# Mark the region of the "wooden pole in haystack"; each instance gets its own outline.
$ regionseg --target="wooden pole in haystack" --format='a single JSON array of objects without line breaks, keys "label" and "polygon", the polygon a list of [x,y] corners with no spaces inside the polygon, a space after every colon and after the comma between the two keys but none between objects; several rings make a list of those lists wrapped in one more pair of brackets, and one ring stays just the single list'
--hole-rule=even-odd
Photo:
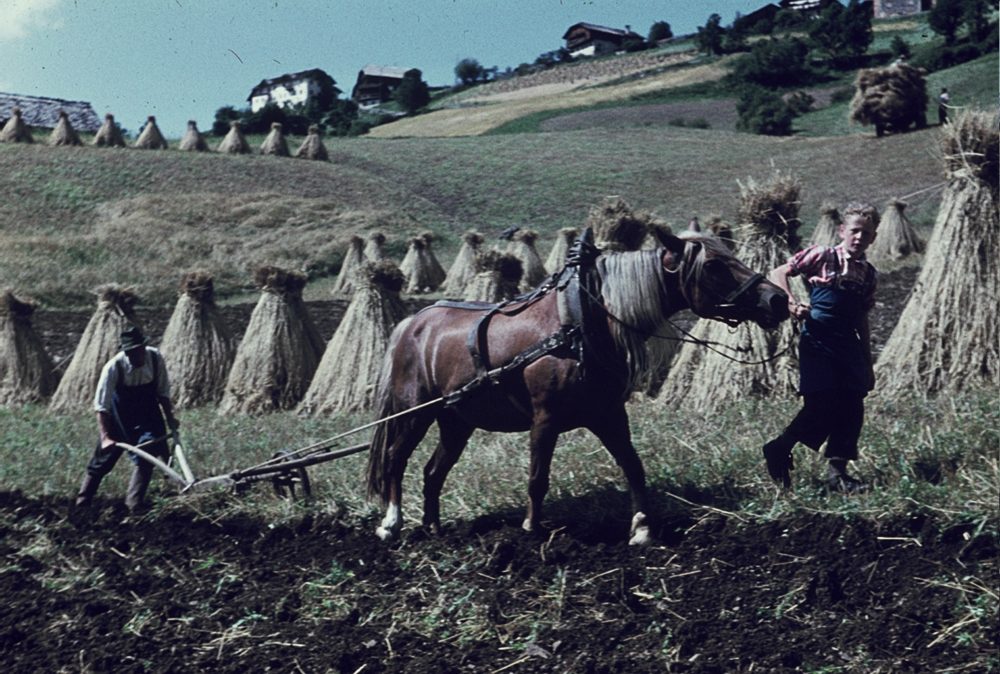
[{"label": "wooden pole in haystack", "polygon": [[21,108],[15,107],[12,110],[12,115],[7,121],[0,132],[0,142],[19,143],[23,143],[30,144],[34,142],[30,129],[23,120]]},{"label": "wooden pole in haystack", "polygon": [[473,230],[469,230],[462,235],[463,242],[447,274],[444,286],[444,292],[449,297],[462,297],[469,282],[477,272],[476,263],[484,238],[482,234]]},{"label": "wooden pole in haystack", "polygon": [[635,212],[628,203],[619,197],[606,197],[600,205],[592,207],[583,228],[592,228],[597,247],[605,251],[633,251],[641,249],[649,231],[649,226],[653,219],[650,213],[642,212]]},{"label": "wooden pole in haystack", "polygon": [[111,113],[107,113],[102,124],[94,138],[92,144],[96,147],[127,147],[124,138]]},{"label": "wooden pole in haystack", "polygon": [[376,262],[385,258],[383,247],[386,241],[386,236],[380,232],[372,232],[367,238],[363,255],[366,261]]},{"label": "wooden pole in haystack", "polygon": [[34,301],[26,298],[18,298],[9,290],[0,295],[0,406],[9,407],[42,402],[52,394],[56,381],[51,360],[31,323],[31,317],[37,306]]},{"label": "wooden pole in haystack", "polygon": [[406,279],[393,261],[384,260],[376,263],[365,263],[356,271],[354,283],[356,290],[340,324],[326,348],[311,385],[299,407],[300,411],[307,414],[331,414],[339,412],[354,412],[372,409],[383,358],[393,329],[409,313],[399,294]]},{"label": "wooden pole in haystack", "polygon": [[58,114],[59,118],[49,137],[48,142],[49,146],[78,146],[83,145],[79,135],[72,125],[65,110],[60,110]]},{"label": "wooden pole in haystack", "polygon": [[195,120],[188,120],[185,134],[179,144],[179,150],[185,151],[200,152],[210,151],[208,145],[204,137],[199,131]]},{"label": "wooden pole in haystack", "polygon": [[565,265],[567,253],[579,234],[578,228],[568,227],[566,228],[561,228],[557,233],[556,239],[550,251],[545,263],[546,270],[550,273],[556,273],[562,270]]},{"label": "wooden pole in haystack", "polygon": [[821,214],[810,240],[811,244],[827,246],[834,246],[840,244],[839,227],[842,222],[842,218],[836,205],[830,202],[824,202],[821,207]]},{"label": "wooden pole in haystack", "polygon": [[926,108],[928,100],[924,70],[904,63],[881,68],[861,69],[855,78],[855,93],[850,103],[850,120],[865,125],[874,125],[877,136],[882,136],[886,130],[902,131],[914,123],[919,128],[926,126]]},{"label": "wooden pole in haystack", "polygon": [[156,123],[155,116],[150,115],[147,119],[147,123],[132,147],[142,149],[151,149],[155,150],[168,149],[168,145],[166,140],[160,131]]},{"label": "wooden pole in haystack", "polygon": [[908,301],[876,365],[877,391],[888,396],[914,391],[924,395],[952,393],[984,386],[1000,389],[1000,324],[995,316],[1000,299],[1000,224],[998,220],[998,118],[983,110],[964,111],[942,127],[941,144],[947,179],[935,224],[927,245],[923,266]]},{"label": "wooden pole in haystack", "polygon": [[[658,398],[672,406],[683,405],[686,410],[707,416],[733,402],[751,397],[793,396],[798,390],[798,367],[792,321],[786,321],[776,330],[766,331],[753,323],[744,323],[734,329],[718,321],[701,318],[690,332],[695,338],[717,344],[710,350],[698,344],[684,343],[671,366]],[[776,172],[766,183],[760,184],[752,179],[740,184],[741,198],[739,213],[741,236],[737,238],[736,256],[751,269],[765,274],[788,261],[789,256],[799,248],[799,183],[789,176]],[[761,365],[742,365],[724,356],[744,361],[762,361],[783,352],[782,356]]]},{"label": "wooden pole in haystack", "polygon": [[120,333],[127,328],[138,324],[134,309],[138,299],[133,289],[114,284],[105,284],[94,290],[98,298],[97,307],[84,330],[73,356],[51,400],[50,407],[54,411],[78,413],[92,408],[96,388],[103,365],[119,351]]},{"label": "wooden pole in haystack", "polygon": [[521,280],[521,290],[526,291],[534,289],[548,277],[548,273],[535,245],[538,238],[538,232],[528,229],[520,229],[514,235],[508,246],[508,251],[522,261],[523,272]]},{"label": "wooden pole in haystack", "polygon": [[364,240],[356,235],[352,235],[349,240],[347,249],[339,272],[332,289],[333,293],[337,295],[348,295],[354,292],[355,273],[364,263]]},{"label": "wooden pole in haystack", "polygon": [[239,121],[234,120],[230,122],[230,128],[217,149],[218,152],[228,154],[249,154],[253,151],[242,132],[241,125]]},{"label": "wooden pole in haystack", "polygon": [[260,154],[287,157],[291,156],[283,131],[283,125],[279,122],[272,122],[270,131],[262,143],[259,150]]},{"label": "wooden pole in haystack", "polygon": [[504,253],[494,250],[489,250],[480,254],[477,260],[477,273],[470,281],[464,295],[464,300],[492,303],[498,303],[516,297],[519,293],[519,286],[523,272],[522,263],[517,257],[509,253]]},{"label": "wooden pole in haystack", "polygon": [[284,270],[270,265],[255,270],[255,282],[261,290],[261,296],[252,314],[243,338],[237,349],[219,409],[220,413],[258,414],[294,408],[305,394],[318,365],[324,347],[302,300],[302,292],[307,280],[305,273]]},{"label": "wooden pole in haystack", "polygon": [[296,152],[295,157],[323,161],[329,161],[328,151],[323,142],[321,132],[318,125],[313,124],[309,126],[307,136]]},{"label": "wooden pole in haystack", "polygon": [[203,271],[191,271],[182,276],[178,300],[164,333],[160,348],[165,360],[169,374],[174,405],[179,408],[188,408],[217,402],[221,399],[236,352],[236,343],[228,324],[219,311],[214,298],[214,283],[211,274]]},{"label": "wooden pole in haystack", "polygon": [[898,199],[892,199],[886,208],[880,222],[876,239],[868,249],[867,256],[875,264],[903,259],[909,255],[924,252],[924,242],[905,213],[907,203]]}]

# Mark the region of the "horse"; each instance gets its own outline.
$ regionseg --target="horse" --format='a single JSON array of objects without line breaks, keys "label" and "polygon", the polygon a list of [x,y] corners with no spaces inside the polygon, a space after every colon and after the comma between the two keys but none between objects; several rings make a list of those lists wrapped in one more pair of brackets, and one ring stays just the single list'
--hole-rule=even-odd
[{"label": "horse", "polygon": [[[439,443],[424,468],[422,525],[434,533],[440,529],[440,497],[445,479],[477,427],[492,432],[531,432],[527,511],[522,527],[529,532],[539,531],[543,501],[549,486],[551,461],[559,434],[583,426],[595,435],[621,468],[629,486],[632,512],[628,543],[641,545],[650,541],[645,471],[632,441],[625,402],[657,363],[650,338],[670,330],[669,317],[686,307],[700,316],[735,324],[752,320],[765,329],[773,329],[789,316],[787,296],[782,290],[742,264],[720,240],[709,235],[656,233],[657,249],[600,254],[591,263],[593,281],[581,285],[580,297],[589,317],[580,330],[567,329],[565,283],[546,282],[529,297],[517,298],[507,306],[464,306],[440,301],[405,319],[393,330],[379,377],[375,406],[380,420],[373,435],[367,467],[368,496],[386,509],[376,534],[388,542],[398,537],[402,528],[402,483],[408,460],[434,421],[439,427]],[[478,359],[501,365],[485,377]],[[487,354],[475,354],[476,341]],[[552,339],[568,332],[572,338]]]}]

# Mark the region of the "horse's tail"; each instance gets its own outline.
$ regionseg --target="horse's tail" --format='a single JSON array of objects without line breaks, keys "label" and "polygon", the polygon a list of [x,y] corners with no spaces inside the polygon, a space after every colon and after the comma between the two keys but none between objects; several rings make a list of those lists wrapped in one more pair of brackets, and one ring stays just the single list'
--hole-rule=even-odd
[{"label": "horse's tail", "polygon": [[[387,504],[387,487],[388,483],[387,466],[390,449],[399,431],[400,419],[393,419],[376,425],[368,455],[367,474],[367,493],[370,500],[378,500],[383,506]],[[393,331],[384,357],[377,385],[375,403],[377,419],[385,419],[405,409],[394,394],[392,377],[395,351],[410,317],[397,325]]]}]

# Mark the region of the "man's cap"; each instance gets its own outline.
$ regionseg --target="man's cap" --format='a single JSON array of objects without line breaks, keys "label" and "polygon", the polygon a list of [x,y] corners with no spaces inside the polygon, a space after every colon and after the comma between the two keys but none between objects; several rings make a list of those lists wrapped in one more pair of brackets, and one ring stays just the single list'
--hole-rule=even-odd
[{"label": "man's cap", "polygon": [[120,346],[121,350],[125,351],[144,346],[148,343],[148,339],[142,334],[141,329],[137,326],[131,326],[120,333]]}]

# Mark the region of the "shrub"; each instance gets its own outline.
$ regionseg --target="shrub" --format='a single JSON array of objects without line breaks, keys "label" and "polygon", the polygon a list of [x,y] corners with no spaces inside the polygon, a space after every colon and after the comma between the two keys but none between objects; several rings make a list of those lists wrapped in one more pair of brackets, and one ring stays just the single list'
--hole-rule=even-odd
[{"label": "shrub", "polygon": [[801,90],[793,93],[785,99],[786,104],[795,116],[803,114],[811,110],[815,102],[815,98],[806,92]]},{"label": "shrub", "polygon": [[771,135],[778,136],[791,134],[793,120],[795,115],[791,109],[779,95],[762,87],[750,85],[743,88],[737,103],[737,110],[739,117],[737,125],[738,129],[762,135]]}]

